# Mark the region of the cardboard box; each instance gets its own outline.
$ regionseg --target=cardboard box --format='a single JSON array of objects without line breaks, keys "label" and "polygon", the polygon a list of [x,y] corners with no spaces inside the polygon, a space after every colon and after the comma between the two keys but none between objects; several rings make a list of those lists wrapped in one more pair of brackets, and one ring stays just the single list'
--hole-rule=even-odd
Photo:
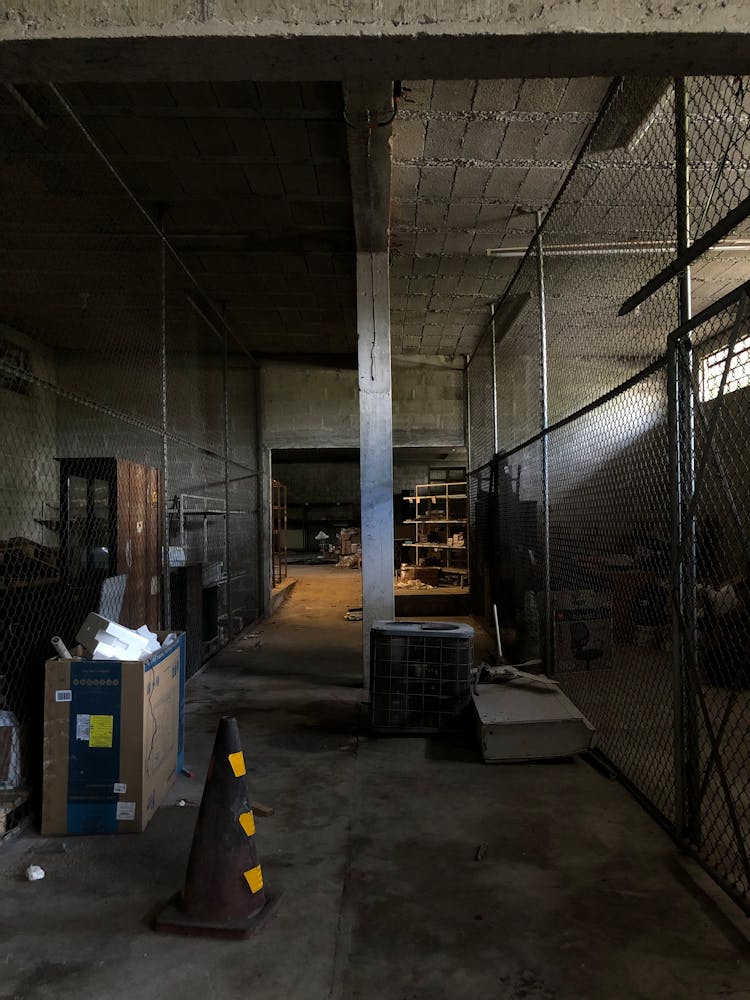
[{"label": "cardboard box", "polygon": [[351,528],[347,529],[341,529],[339,536],[341,555],[348,555],[355,554],[355,546],[361,546],[361,531],[357,528]]},{"label": "cardboard box", "polygon": [[[142,832],[151,819],[183,763],[185,636],[179,633],[177,640],[145,661],[74,660],[51,659],[46,662],[42,835]],[[167,633],[159,633],[162,642]]]},{"label": "cardboard box", "polygon": [[612,603],[610,594],[594,591],[553,591],[555,658],[556,673],[609,668],[611,664],[612,642]]}]

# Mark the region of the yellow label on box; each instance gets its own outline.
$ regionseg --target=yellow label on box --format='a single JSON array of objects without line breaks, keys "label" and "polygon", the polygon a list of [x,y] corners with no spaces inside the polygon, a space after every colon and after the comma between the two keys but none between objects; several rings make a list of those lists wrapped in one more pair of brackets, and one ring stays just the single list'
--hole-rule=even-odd
[{"label": "yellow label on box", "polygon": [[89,746],[100,748],[111,748],[113,745],[113,715],[90,715]]}]

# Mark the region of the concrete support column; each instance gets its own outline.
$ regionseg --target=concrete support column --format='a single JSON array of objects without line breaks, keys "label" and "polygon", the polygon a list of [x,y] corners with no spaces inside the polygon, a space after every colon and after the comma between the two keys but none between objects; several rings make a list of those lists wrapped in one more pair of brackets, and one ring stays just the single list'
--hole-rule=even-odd
[{"label": "concrete support column", "polygon": [[369,684],[369,636],[372,623],[379,619],[392,619],[394,615],[394,567],[392,411],[388,251],[357,252],[357,306],[360,442],[361,524],[362,532],[362,580],[364,683]]}]

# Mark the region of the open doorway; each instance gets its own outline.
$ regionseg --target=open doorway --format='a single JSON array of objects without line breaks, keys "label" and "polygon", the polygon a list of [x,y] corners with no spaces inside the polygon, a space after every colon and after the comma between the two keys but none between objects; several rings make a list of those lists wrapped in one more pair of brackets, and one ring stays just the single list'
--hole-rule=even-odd
[{"label": "open doorway", "polygon": [[286,532],[287,561],[292,573],[295,565],[307,564],[322,565],[336,565],[343,569],[361,569],[361,560],[359,454],[357,449],[347,448],[317,449],[290,449],[275,449],[272,453],[272,472],[274,481],[280,484],[279,495],[283,492],[286,499]]},{"label": "open doorway", "polygon": [[469,609],[470,580],[469,576],[468,497],[466,482],[466,454],[463,448],[412,448],[395,448],[394,463],[395,608],[397,617],[440,617],[466,613]]}]

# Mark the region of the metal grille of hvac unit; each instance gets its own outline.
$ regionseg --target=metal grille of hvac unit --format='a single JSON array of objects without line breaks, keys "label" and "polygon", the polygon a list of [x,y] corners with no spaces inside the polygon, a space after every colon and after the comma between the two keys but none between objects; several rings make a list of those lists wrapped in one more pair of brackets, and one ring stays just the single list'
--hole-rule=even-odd
[{"label": "metal grille of hvac unit", "polygon": [[373,731],[387,733],[432,733],[458,730],[462,725],[462,716],[470,704],[470,674],[473,658],[473,627],[463,624],[446,623],[377,621],[373,624],[370,637],[370,693],[371,699],[370,722]]}]

